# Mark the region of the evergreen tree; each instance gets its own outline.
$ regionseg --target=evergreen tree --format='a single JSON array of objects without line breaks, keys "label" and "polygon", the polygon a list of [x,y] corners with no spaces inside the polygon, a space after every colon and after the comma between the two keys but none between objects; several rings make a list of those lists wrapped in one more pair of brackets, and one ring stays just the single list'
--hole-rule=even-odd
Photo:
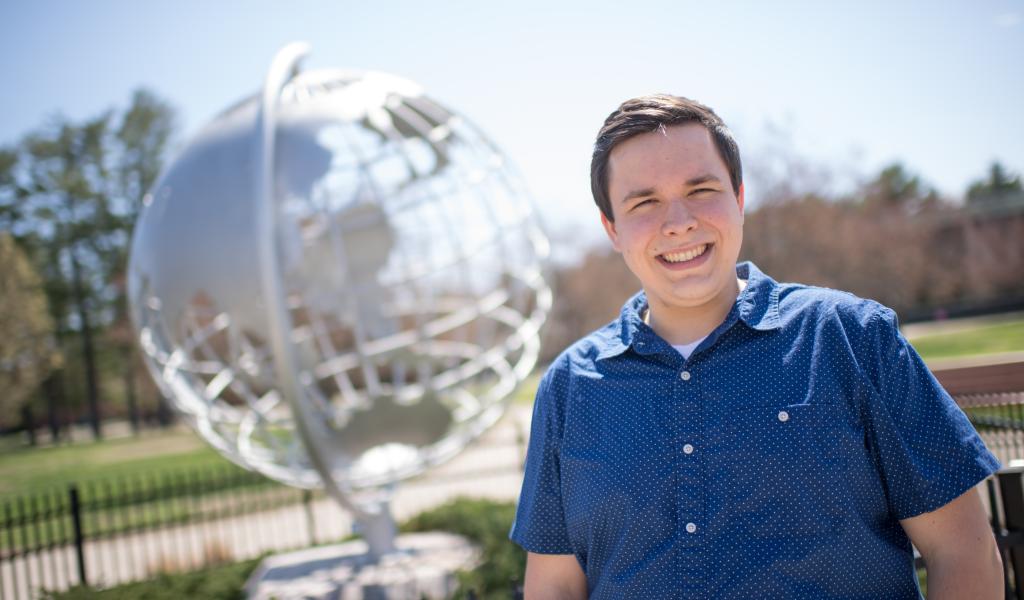
[{"label": "evergreen tree", "polygon": [[966,197],[969,206],[980,206],[1000,203],[1009,197],[1017,196],[1022,194],[1022,184],[1020,174],[1010,174],[1002,164],[997,161],[990,166],[987,178],[974,182],[969,186]]}]

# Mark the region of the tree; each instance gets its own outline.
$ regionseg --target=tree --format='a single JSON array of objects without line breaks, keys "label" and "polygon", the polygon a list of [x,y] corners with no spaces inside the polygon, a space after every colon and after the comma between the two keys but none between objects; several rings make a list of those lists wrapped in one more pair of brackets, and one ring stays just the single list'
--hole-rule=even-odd
[{"label": "tree", "polygon": [[22,250],[18,246],[11,235],[0,231],[0,390],[0,423],[7,425],[14,423],[39,385],[61,361],[53,335],[54,329],[41,279]]},{"label": "tree", "polygon": [[34,256],[45,281],[59,339],[66,339],[68,333],[76,333],[79,338],[86,380],[85,391],[94,438],[102,437],[99,390],[99,374],[96,360],[95,327],[99,305],[109,294],[104,284],[102,248],[116,230],[109,200],[103,192],[102,183],[107,176],[105,143],[110,117],[109,112],[79,126],[58,118],[48,127],[26,137],[21,144],[20,152],[23,168],[14,174],[22,180],[17,186],[18,222],[12,224],[15,234],[20,236]]},{"label": "tree", "polygon": [[131,105],[122,118],[114,136],[115,147],[109,191],[110,196],[117,199],[120,205],[119,222],[123,236],[105,261],[112,269],[108,279],[117,292],[114,308],[114,319],[109,330],[109,338],[118,349],[121,359],[122,373],[130,421],[135,432],[139,430],[139,415],[135,379],[138,370],[137,350],[128,309],[126,283],[126,272],[132,230],[142,208],[145,194],[153,187],[162,167],[174,130],[175,114],[171,106],[147,90],[138,90],[134,93]]},{"label": "tree", "polygon": [[923,182],[918,176],[908,171],[902,164],[897,162],[884,167],[875,178],[867,183],[857,194],[861,199],[864,206],[873,211],[900,211],[907,214],[913,214],[925,209],[939,201],[937,193]]},{"label": "tree", "polygon": [[[125,277],[132,227],[141,209],[144,195],[158,176],[173,130],[173,110],[152,93],[142,90],[134,93],[130,106],[122,112],[112,110],[93,119],[75,124],[59,117],[24,138],[16,148],[0,149],[0,227],[10,232],[35,264],[46,291],[58,341],[62,346],[79,345],[80,353],[85,385],[73,387],[84,390],[94,436],[101,437],[100,371],[97,357],[100,348],[113,349],[119,354],[126,399],[133,425],[138,424],[134,379],[140,370],[128,316]],[[47,383],[51,396],[63,388],[59,380]]]},{"label": "tree", "polygon": [[969,186],[966,197],[968,205],[976,206],[997,203],[1008,197],[1020,195],[1022,191],[1021,175],[1008,173],[1003,165],[997,161],[990,166],[987,178],[976,181]]}]

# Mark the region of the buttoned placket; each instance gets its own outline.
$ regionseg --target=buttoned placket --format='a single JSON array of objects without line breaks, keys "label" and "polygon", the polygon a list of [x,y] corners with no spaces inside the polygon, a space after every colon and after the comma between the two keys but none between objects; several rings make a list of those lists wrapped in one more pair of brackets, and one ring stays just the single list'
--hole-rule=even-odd
[{"label": "buttoned placket", "polygon": [[702,383],[699,376],[699,369],[693,361],[687,360],[675,370],[673,387],[677,408],[677,449],[677,481],[676,500],[679,549],[681,598],[703,598],[706,582],[704,542],[705,518],[704,512],[706,489],[704,482],[702,459],[700,450],[703,430],[702,399]]}]

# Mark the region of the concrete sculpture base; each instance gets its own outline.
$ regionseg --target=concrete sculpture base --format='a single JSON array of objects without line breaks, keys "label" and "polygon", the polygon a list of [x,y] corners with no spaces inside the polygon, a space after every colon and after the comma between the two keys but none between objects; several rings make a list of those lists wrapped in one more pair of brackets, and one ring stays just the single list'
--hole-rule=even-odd
[{"label": "concrete sculpture base", "polygon": [[479,556],[478,550],[463,537],[446,533],[432,532],[400,535],[396,538],[397,552],[373,561],[366,555],[367,545],[360,540],[271,556],[263,560],[247,581],[245,589],[249,600],[397,600],[444,599],[450,597],[457,586],[454,574],[458,570],[472,568]]}]

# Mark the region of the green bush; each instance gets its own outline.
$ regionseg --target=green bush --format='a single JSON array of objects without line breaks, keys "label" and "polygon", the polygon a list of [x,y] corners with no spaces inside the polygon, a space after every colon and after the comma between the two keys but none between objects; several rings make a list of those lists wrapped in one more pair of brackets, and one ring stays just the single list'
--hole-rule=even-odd
[{"label": "green bush", "polygon": [[473,571],[458,573],[460,586],[454,598],[468,598],[470,589],[481,599],[507,599],[511,597],[511,589],[515,582],[521,581],[525,567],[526,553],[507,538],[515,513],[515,504],[508,502],[460,498],[414,517],[402,526],[401,530],[406,532],[443,531],[463,535],[481,548],[481,564]]},{"label": "green bush", "polygon": [[163,574],[153,579],[141,582],[126,584],[103,590],[96,590],[85,587],[76,587],[61,593],[45,592],[42,597],[46,600],[178,600],[185,598],[192,600],[243,600],[245,596],[242,588],[250,573],[256,568],[262,558],[258,558],[229,565],[185,573]]}]

